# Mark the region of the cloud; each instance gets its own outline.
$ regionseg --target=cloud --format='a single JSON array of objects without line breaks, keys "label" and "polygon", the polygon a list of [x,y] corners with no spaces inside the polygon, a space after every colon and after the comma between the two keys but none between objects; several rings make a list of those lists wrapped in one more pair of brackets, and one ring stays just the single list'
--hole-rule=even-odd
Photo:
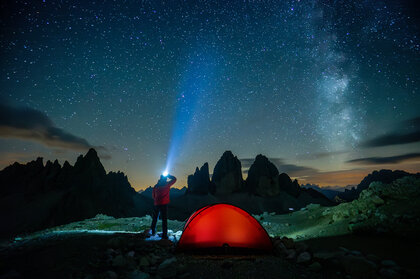
[{"label": "cloud", "polygon": [[[282,158],[267,158],[276,166],[280,173],[286,173],[290,176],[293,177],[297,177],[311,175],[318,173],[318,170],[310,167],[301,166],[293,164],[286,164]],[[250,165],[251,166],[255,159],[251,158],[245,158],[240,160],[245,173],[247,173],[249,169]]]},{"label": "cloud", "polygon": [[270,158],[269,160],[275,164],[278,169],[280,173],[286,173],[290,176],[296,177],[303,176],[312,175],[318,172],[318,170],[314,168],[292,164],[288,164],[283,161],[283,159],[279,158]]},{"label": "cloud", "polygon": [[349,163],[360,163],[369,165],[384,164],[394,164],[413,159],[420,158],[420,153],[409,153],[407,154],[394,156],[386,157],[374,157],[360,158],[347,161]]},{"label": "cloud", "polygon": [[365,142],[360,146],[365,147],[376,147],[393,145],[411,143],[420,141],[420,130],[417,131],[405,134],[390,134],[382,136],[369,140]]},{"label": "cloud", "polygon": [[310,153],[299,155],[298,154],[297,159],[305,160],[309,160],[325,158],[348,153],[348,151],[335,151],[333,152],[320,152]]},{"label": "cloud", "polygon": [[361,147],[377,147],[393,145],[412,143],[420,141],[420,116],[415,118],[411,119],[401,122],[401,126],[410,128],[414,131],[407,133],[402,133],[399,131],[394,131],[385,135],[374,138],[361,143]]},{"label": "cloud", "polygon": [[7,138],[15,138],[38,142],[49,147],[76,150],[85,150],[92,147],[85,139],[71,134],[61,129],[56,127],[49,117],[43,113],[37,110],[29,108],[19,108],[11,107],[0,103],[0,137]]}]

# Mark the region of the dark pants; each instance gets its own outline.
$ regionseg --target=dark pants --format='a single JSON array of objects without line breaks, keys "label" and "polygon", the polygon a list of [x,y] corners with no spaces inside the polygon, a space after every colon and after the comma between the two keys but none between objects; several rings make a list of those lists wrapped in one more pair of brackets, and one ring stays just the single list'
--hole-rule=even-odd
[{"label": "dark pants", "polygon": [[159,215],[161,215],[160,216],[162,220],[162,237],[165,238],[167,237],[167,204],[163,205],[155,205],[154,207],[153,214],[153,218],[151,226],[152,233],[155,234],[156,232],[156,227]]}]

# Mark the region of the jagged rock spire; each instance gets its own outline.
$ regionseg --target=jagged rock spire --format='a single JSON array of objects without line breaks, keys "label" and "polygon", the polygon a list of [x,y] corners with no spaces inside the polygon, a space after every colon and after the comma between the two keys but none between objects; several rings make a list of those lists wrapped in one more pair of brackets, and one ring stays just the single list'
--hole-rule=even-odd
[{"label": "jagged rock spire", "polygon": [[196,194],[205,195],[209,193],[210,184],[209,169],[208,163],[206,162],[200,169],[197,167],[194,174],[188,176],[188,188],[187,193],[190,194]]},{"label": "jagged rock spire", "polygon": [[279,172],[276,166],[271,162],[270,162],[266,156],[260,154],[256,156],[256,157],[254,162],[249,169],[248,173],[248,177],[246,181],[247,189],[252,193],[262,196],[272,196],[276,195],[280,193],[279,182]]},{"label": "jagged rock spire", "polygon": [[241,167],[241,163],[239,159],[230,151],[225,151],[221,157],[216,164],[213,172],[212,181],[214,187],[213,194],[229,194],[235,192],[241,191],[243,187],[242,171]]}]

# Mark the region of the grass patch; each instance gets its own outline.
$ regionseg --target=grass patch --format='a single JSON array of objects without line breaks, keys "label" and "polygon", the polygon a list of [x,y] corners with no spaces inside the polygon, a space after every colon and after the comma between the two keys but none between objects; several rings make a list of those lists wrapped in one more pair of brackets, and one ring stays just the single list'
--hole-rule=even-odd
[{"label": "grass patch", "polygon": [[99,224],[97,228],[100,230],[106,230],[112,227],[120,225],[121,224],[115,223],[101,223],[103,224]]}]

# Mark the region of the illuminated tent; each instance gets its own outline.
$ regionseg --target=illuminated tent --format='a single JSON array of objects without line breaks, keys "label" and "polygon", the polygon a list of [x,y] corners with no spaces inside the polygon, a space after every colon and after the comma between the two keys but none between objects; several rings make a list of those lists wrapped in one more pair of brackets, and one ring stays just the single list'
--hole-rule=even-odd
[{"label": "illuminated tent", "polygon": [[244,210],[229,204],[214,204],[202,208],[193,213],[189,218],[184,227],[183,233],[178,243],[178,250],[191,250],[203,248],[216,248],[220,247],[241,248],[246,248],[254,250],[272,251],[272,243],[267,233],[257,220]]}]

